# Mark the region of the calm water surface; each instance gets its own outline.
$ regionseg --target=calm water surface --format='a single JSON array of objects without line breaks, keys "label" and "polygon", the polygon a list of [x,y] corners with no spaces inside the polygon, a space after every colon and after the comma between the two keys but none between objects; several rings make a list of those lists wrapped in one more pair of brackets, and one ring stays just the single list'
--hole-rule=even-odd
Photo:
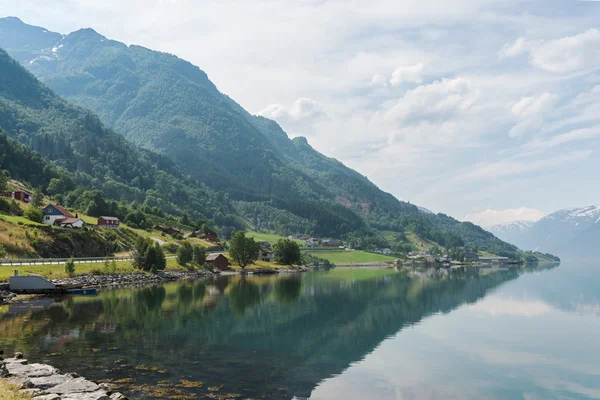
[{"label": "calm water surface", "polygon": [[147,288],[111,290],[94,297],[66,298],[0,308],[0,349],[24,351],[31,361],[49,362],[65,371],[75,371],[91,379],[116,381],[131,398],[147,399],[162,398],[375,399],[600,399],[600,264],[566,264],[556,267],[491,273],[438,275],[426,272],[348,270],[316,271],[299,276],[253,278],[225,277],[211,281],[184,282]]}]

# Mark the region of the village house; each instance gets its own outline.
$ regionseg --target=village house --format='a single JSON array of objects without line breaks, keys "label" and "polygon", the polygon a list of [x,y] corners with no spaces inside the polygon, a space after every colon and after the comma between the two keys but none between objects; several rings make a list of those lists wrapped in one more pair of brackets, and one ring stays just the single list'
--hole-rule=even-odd
[{"label": "village house", "polygon": [[207,241],[211,243],[217,243],[217,236],[211,232],[200,237],[200,239]]},{"label": "village house", "polygon": [[19,190],[15,191],[4,191],[0,192],[0,197],[10,198],[11,199],[16,201],[20,201],[26,203],[30,203],[32,200],[32,194],[29,192],[22,190]]},{"label": "village house", "polygon": [[73,216],[69,211],[58,205],[50,204],[43,209],[43,217],[42,222],[47,225],[56,225],[64,227],[78,228],[83,227],[84,223],[77,215]]},{"label": "village house", "polygon": [[115,229],[119,228],[120,224],[120,223],[119,219],[115,217],[106,216],[102,216],[98,218],[98,223],[97,223],[99,227],[114,229]]},{"label": "village house", "polygon": [[206,258],[207,263],[212,265],[217,269],[222,271],[230,269],[229,268],[229,263],[228,259],[222,254],[220,253],[211,253],[213,254],[209,254]]},{"label": "village house", "polygon": [[342,246],[343,245],[339,242],[334,240],[323,240],[321,244],[323,248],[324,247],[334,247],[338,248]]},{"label": "village house", "polygon": [[307,238],[305,241],[305,246],[309,248],[316,247],[318,246],[318,240],[311,238]]},{"label": "village house", "polygon": [[272,250],[271,244],[268,242],[263,242],[259,243],[259,259],[266,262],[273,262],[275,258],[275,254]]}]

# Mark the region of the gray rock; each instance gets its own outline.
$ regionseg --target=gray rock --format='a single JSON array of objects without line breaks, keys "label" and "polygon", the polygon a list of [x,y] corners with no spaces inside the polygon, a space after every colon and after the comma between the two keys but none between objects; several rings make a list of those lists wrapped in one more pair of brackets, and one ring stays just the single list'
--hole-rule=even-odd
[{"label": "gray rock", "polygon": [[104,390],[100,390],[95,392],[83,393],[75,393],[71,394],[61,395],[61,400],[110,400],[110,398]]},{"label": "gray rock", "polygon": [[45,377],[53,375],[58,374],[59,371],[55,368],[51,366],[43,364],[33,363],[35,364],[14,364],[10,366],[9,372],[14,375],[21,375],[30,378],[41,377]]},{"label": "gray rock", "polygon": [[9,375],[9,371],[6,366],[6,364],[4,361],[0,361],[0,378],[4,378]]},{"label": "gray rock", "polygon": [[17,359],[23,359],[23,353],[21,352],[17,352],[14,354],[14,358]]},{"label": "gray rock", "polygon": [[62,400],[61,396],[60,396],[56,394],[44,394],[46,395],[34,396],[34,399],[39,400]]},{"label": "gray rock", "polygon": [[[30,378],[29,380],[35,388],[46,389],[54,388],[56,387],[74,380],[70,375],[55,374],[50,376],[34,378]],[[61,393],[54,391],[47,391],[50,393]]]},{"label": "gray rock", "polygon": [[127,397],[122,394],[118,392],[111,394],[110,397],[111,400],[129,400]]},{"label": "gray rock", "polygon": [[10,371],[10,364],[24,364],[22,365],[28,364],[28,361],[26,359],[8,358],[4,360],[7,365],[7,367]]},{"label": "gray rock", "polygon": [[[71,379],[65,382],[60,383],[53,387],[47,389],[47,393],[69,394],[80,393],[86,393],[95,392],[100,390],[100,386],[93,382],[89,381],[84,378],[74,378],[76,379]],[[66,396],[60,396],[64,399]]]}]

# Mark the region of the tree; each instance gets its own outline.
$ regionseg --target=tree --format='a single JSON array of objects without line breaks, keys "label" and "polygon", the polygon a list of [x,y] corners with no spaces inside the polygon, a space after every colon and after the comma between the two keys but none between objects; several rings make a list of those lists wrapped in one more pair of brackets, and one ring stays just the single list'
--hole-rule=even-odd
[{"label": "tree", "polygon": [[147,262],[146,257],[148,249],[151,245],[151,239],[140,237],[137,241],[132,251],[133,261],[133,266],[139,269],[146,270],[146,266]]},{"label": "tree", "polygon": [[289,239],[280,239],[274,246],[275,258],[277,262],[283,265],[289,265],[298,264],[301,262],[302,258],[299,246],[297,243]]},{"label": "tree", "polygon": [[68,276],[72,277],[75,273],[75,265],[73,257],[71,257],[65,264],[64,269]]},{"label": "tree", "polygon": [[42,205],[43,200],[44,196],[42,190],[38,187],[34,189],[32,196],[32,201],[31,205],[36,208],[40,208]]},{"label": "tree", "polygon": [[42,223],[43,214],[41,209],[31,206],[27,208],[26,208],[24,212],[24,216],[28,219],[34,222]]},{"label": "tree", "polygon": [[6,170],[0,170],[0,191],[3,191],[8,189],[8,183],[10,179],[10,175],[8,171]]},{"label": "tree", "polygon": [[206,253],[205,248],[199,245],[194,245],[193,248],[193,261],[200,266],[206,263]]},{"label": "tree", "polygon": [[155,264],[156,270],[157,270],[161,271],[166,269],[166,258],[162,249],[159,243],[157,241],[154,245],[155,249]]},{"label": "tree", "polygon": [[139,269],[155,272],[166,269],[166,259],[163,251],[159,244],[148,238],[139,238],[132,252],[133,259],[133,266]]},{"label": "tree", "polygon": [[187,214],[183,214],[180,218],[180,223],[183,225],[190,225],[190,221],[188,216]]},{"label": "tree", "polygon": [[1,243],[0,245],[0,259],[3,259],[7,257],[7,251],[6,251],[4,246]]},{"label": "tree", "polygon": [[254,240],[253,238],[247,238],[244,232],[239,231],[234,233],[229,243],[229,254],[237,263],[243,269],[249,264],[253,262],[258,258],[259,246]]},{"label": "tree", "polygon": [[188,263],[192,261],[194,257],[194,253],[191,245],[188,241],[184,241],[179,248],[176,255],[177,261],[179,265],[184,266]]}]

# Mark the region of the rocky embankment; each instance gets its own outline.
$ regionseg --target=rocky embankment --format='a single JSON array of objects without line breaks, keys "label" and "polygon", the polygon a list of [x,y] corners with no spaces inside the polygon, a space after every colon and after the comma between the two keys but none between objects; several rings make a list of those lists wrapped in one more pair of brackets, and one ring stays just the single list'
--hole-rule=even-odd
[{"label": "rocky embankment", "polygon": [[100,275],[81,275],[70,278],[51,280],[55,285],[66,286],[100,287],[104,286],[137,285],[141,286],[184,279],[194,279],[214,276],[210,271],[166,271],[155,274],[134,273],[128,274]]},{"label": "rocky embankment", "polygon": [[21,353],[16,353],[14,357],[3,360],[0,357],[0,378],[6,379],[8,383],[19,388],[21,393],[30,394],[34,399],[41,400],[125,400],[128,398],[118,392],[113,392],[107,384],[97,384],[73,373],[62,374],[59,370],[49,365],[36,363],[30,365]]}]

